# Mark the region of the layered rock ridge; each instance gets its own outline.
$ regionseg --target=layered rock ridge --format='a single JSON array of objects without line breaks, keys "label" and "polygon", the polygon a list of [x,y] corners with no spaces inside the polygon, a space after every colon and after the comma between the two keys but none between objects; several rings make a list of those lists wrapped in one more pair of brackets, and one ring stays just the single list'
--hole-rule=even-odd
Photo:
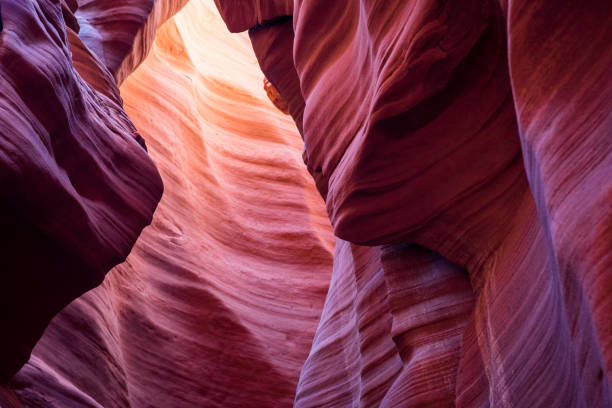
[{"label": "layered rock ridge", "polygon": [[0,67],[2,79],[0,97],[0,187],[2,192],[0,224],[3,231],[1,250],[0,317],[3,333],[0,339],[0,382],[6,382],[27,360],[31,350],[51,318],[73,299],[101,283],[107,271],[125,259],[143,228],[149,224],[163,189],[161,179],[145,148],[144,142],[125,112],[112,74],[95,54],[80,40],[78,19],[73,14],[79,6],[75,1],[20,1],[4,0],[0,3],[3,29],[0,35]]},{"label": "layered rock ridge", "polygon": [[301,160],[303,144],[292,120],[273,106],[262,87],[263,77],[247,36],[228,33],[211,1],[192,1],[158,30],[147,59],[120,85],[125,110],[144,139],[164,183],[164,193],[150,227],[144,230],[126,261],[112,270],[100,286],[77,299],[56,316],[37,345],[28,363],[12,380],[10,385],[24,407],[283,407],[292,405],[301,367],[307,357],[321,313],[330,278],[334,240],[324,205]]},{"label": "layered rock ridge", "polygon": [[[605,73],[612,64],[612,52],[603,42],[612,40],[610,9],[601,1],[577,4],[546,2],[533,6],[521,1],[380,2],[367,0],[331,3],[321,0],[294,1],[291,20],[269,25],[261,21],[262,1],[251,2],[256,12],[248,18],[227,4],[219,8],[230,31],[244,30],[247,22],[255,22],[249,33],[262,70],[284,99],[305,141],[304,159],[326,204],[338,240],[330,289],[311,352],[301,374],[295,407],[385,406],[536,407],[559,406],[610,407],[611,278],[612,174],[611,116],[612,86]],[[282,15],[265,15],[272,23]]]},{"label": "layered rock ridge", "polygon": [[22,366],[50,319],[70,301],[101,282],[108,270],[125,259],[163,194],[150,228],[145,229],[126,261],[113,269],[100,286],[75,300],[54,318],[26,364],[0,392],[0,405],[12,407],[414,407],[611,407],[612,366],[612,84],[608,74],[612,61],[612,9],[603,1],[460,1],[192,0],[181,12],[157,30],[185,1],[1,0],[0,68],[6,81],[0,84],[0,156],[4,229],[1,321],[9,336],[0,340],[2,382]]}]

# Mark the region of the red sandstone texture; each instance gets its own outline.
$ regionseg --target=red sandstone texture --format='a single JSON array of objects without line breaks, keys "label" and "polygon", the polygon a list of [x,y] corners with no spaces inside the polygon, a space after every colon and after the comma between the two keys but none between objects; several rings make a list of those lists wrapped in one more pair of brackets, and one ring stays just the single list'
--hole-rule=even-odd
[{"label": "red sandstone texture", "polygon": [[[76,407],[390,407],[611,407],[612,359],[612,83],[609,72],[612,65],[612,9],[604,2],[426,1],[214,0],[230,32],[249,31],[249,38],[221,33],[212,1],[195,0],[158,31],[152,53],[134,74],[151,46],[158,25],[181,7],[182,3],[127,0],[123,2],[28,0],[25,4],[3,0],[0,57],[7,81],[0,100],[11,114],[1,116],[6,197],[5,228],[24,234],[5,253],[10,266],[30,274],[4,274],[1,289],[8,295],[1,311],[20,314],[8,316],[9,341],[1,347],[5,378],[18,368],[50,318],[66,303],[99,282],[109,268],[123,258],[154,210],[162,186],[147,154],[131,139],[143,134],[166,187],[151,227],[145,230],[126,262],[114,269],[101,286],[76,300],[54,319],[26,365],[0,393],[0,404],[9,406]],[[337,238],[330,281],[332,242],[323,207],[297,158],[300,152],[325,204]],[[304,141],[304,152],[295,127],[267,101],[257,63],[269,81],[271,98],[291,115]],[[65,194],[85,208],[87,223],[72,208],[47,199]],[[47,70],[16,70],[15,55]],[[117,85],[127,78],[120,90],[138,133],[122,110]],[[85,133],[97,149],[77,149]],[[52,85],[46,88],[27,86],[39,77]],[[37,148],[65,140],[42,156]],[[60,114],[40,108],[64,106]],[[86,191],[95,184],[95,201]]]},{"label": "red sandstone texture", "polygon": [[153,212],[162,193],[162,182],[134,126],[122,108],[118,89],[111,75],[83,45],[71,27],[66,27],[61,5],[52,1],[6,1],[1,2],[2,31],[0,35],[0,182],[0,224],[2,228],[0,294],[0,321],[2,325],[0,340],[0,381],[5,382],[27,361],[29,353],[51,318],[76,297],[101,283],[108,270],[125,259],[142,229],[150,223]]},{"label": "red sandstone texture", "polygon": [[[338,241],[331,286],[311,353],[302,370],[295,406],[513,406],[610,406],[612,319],[612,184],[612,83],[608,77],[612,64],[610,8],[599,0],[587,4],[507,2],[380,2],[364,0],[347,3],[306,0],[295,2],[293,20],[261,25],[250,31],[261,68],[290,106],[304,106],[301,112],[292,112],[305,138],[304,159],[325,201]],[[230,13],[224,17],[232,31],[234,18]],[[276,67],[293,62],[284,72]],[[302,93],[294,92],[296,80]]]},{"label": "red sandstone texture", "polygon": [[76,18],[80,26],[79,37],[108,69],[114,76],[119,84],[143,61],[147,54],[155,37],[155,32],[160,25],[184,6],[187,0],[72,0],[75,5],[73,9]]},{"label": "red sandstone texture", "polygon": [[151,226],[144,231],[126,262],[111,271],[102,285],[73,302],[55,318],[32,353],[31,359],[10,382],[13,394],[25,407],[198,407],[229,406],[243,407],[292,406],[301,367],[307,357],[322,309],[330,277],[334,240],[323,202],[301,160],[303,144],[291,118],[274,108],[262,86],[263,78],[247,35],[230,35],[211,2],[193,2],[160,29],[147,60],[121,85],[125,110],[139,130],[164,182],[164,193]]}]

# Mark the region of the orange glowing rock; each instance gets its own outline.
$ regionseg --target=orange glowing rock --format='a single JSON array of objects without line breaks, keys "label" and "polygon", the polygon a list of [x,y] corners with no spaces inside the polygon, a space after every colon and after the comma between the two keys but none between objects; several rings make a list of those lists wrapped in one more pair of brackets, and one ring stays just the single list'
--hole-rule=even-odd
[{"label": "orange glowing rock", "polygon": [[288,107],[286,102],[279,93],[272,83],[266,78],[264,78],[264,88],[266,92],[268,97],[277,108],[284,113],[288,115]]}]

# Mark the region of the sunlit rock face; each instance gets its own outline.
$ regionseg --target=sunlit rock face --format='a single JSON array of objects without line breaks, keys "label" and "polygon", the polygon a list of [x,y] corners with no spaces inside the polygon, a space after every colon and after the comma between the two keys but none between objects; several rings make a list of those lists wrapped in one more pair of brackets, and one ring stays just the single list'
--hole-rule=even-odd
[{"label": "sunlit rock face", "polygon": [[148,58],[120,87],[126,111],[144,139],[164,181],[164,194],[150,227],[144,231],[126,262],[111,271],[102,285],[71,304],[54,319],[27,364],[10,384],[25,406],[164,407],[235,407],[292,406],[299,374],[311,345],[329,283],[334,242],[324,204],[301,161],[302,141],[292,119],[274,107],[263,88],[263,77],[247,36],[228,33],[212,2],[194,0],[159,30]]}]

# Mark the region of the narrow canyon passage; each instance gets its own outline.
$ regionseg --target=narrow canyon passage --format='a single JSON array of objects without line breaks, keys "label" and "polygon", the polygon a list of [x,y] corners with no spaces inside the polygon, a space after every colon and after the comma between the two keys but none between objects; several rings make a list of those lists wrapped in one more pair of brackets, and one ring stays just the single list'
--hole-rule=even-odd
[{"label": "narrow canyon passage", "polygon": [[605,1],[449,0],[0,0],[0,230],[0,408],[551,408],[612,408],[612,24],[612,9]]},{"label": "narrow canyon passage", "polygon": [[164,181],[164,193],[150,227],[145,229],[126,262],[109,272],[103,284],[72,303],[54,319],[35,349],[31,360],[14,379],[14,386],[27,407],[44,401],[44,407],[236,407],[291,406],[301,368],[310,348],[329,284],[334,240],[324,204],[301,160],[303,143],[291,118],[274,108],[263,89],[263,77],[246,34],[229,34],[212,0],[193,0],[159,29],[147,60],[120,86],[125,109],[144,139]]}]

